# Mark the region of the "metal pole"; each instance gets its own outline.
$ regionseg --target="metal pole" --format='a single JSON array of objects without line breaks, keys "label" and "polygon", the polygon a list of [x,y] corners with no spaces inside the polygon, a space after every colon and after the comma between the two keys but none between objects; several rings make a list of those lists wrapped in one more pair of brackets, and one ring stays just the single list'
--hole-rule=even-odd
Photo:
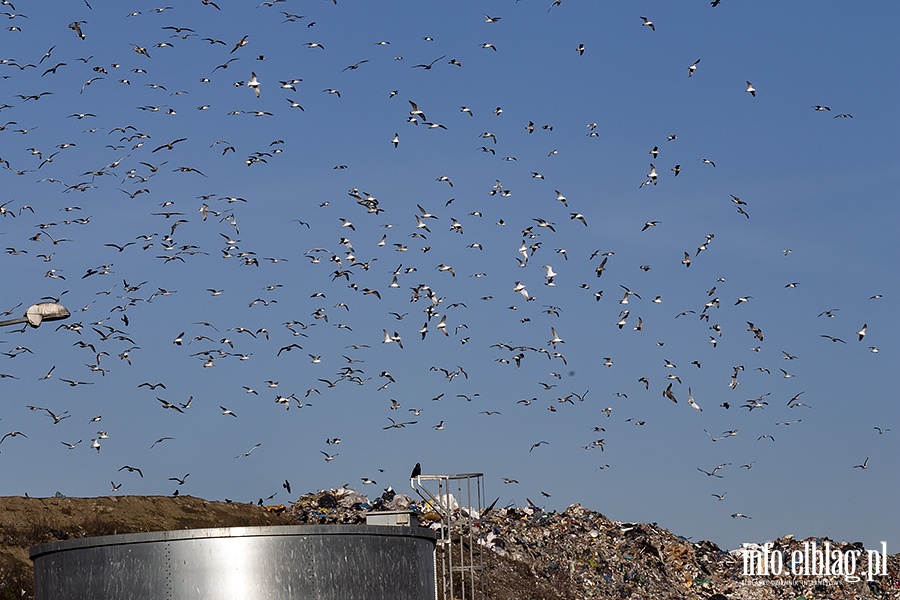
[{"label": "metal pole", "polygon": [[4,326],[8,325],[19,324],[28,322],[28,319],[25,317],[21,317],[19,318],[11,319],[3,321],[0,321],[0,326]]}]

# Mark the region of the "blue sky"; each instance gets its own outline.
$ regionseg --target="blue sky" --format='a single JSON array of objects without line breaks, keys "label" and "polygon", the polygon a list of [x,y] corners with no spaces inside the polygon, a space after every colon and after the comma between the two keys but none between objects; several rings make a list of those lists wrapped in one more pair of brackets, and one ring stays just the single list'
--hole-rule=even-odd
[{"label": "blue sky", "polygon": [[[898,413],[889,370],[897,361],[895,204],[897,59],[891,39],[892,4],[738,2],[707,3],[474,2],[239,2],[159,4],[94,0],[88,5],[16,1],[3,21],[0,91],[0,204],[0,264],[6,277],[0,309],[17,318],[32,303],[54,296],[73,313],[66,321],[0,332],[0,430],[11,435],[0,443],[0,495],[90,495],[183,493],[213,499],[290,501],[297,493],[347,484],[373,496],[389,485],[406,491],[408,472],[419,461],[425,473],[484,472],[488,499],[560,510],[575,501],[617,520],[656,522],[678,534],[731,547],[793,533],[900,546],[896,517]],[[411,121],[411,101],[425,114]],[[256,74],[259,97],[246,85]]]}]

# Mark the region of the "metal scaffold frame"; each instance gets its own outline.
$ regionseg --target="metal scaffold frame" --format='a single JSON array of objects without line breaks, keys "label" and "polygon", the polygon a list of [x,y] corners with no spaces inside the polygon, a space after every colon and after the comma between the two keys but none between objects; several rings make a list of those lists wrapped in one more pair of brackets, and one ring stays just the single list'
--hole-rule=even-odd
[{"label": "metal scaffold frame", "polygon": [[411,487],[424,501],[423,513],[436,512],[441,520],[437,540],[435,565],[441,567],[440,586],[436,577],[436,600],[473,600],[484,598],[484,588],[481,577],[476,577],[483,569],[483,552],[477,538],[478,519],[482,516],[484,500],[483,473],[465,473],[461,474],[436,474],[418,475],[410,480]]}]

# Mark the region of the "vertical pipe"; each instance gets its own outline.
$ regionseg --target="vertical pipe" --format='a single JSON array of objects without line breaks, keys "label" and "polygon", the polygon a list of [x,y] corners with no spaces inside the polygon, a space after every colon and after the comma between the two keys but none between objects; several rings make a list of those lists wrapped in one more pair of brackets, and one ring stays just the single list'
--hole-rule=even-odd
[{"label": "vertical pipe", "polygon": [[474,600],[474,595],[475,583],[474,579],[475,575],[474,552],[474,527],[475,519],[472,513],[472,479],[467,477],[466,484],[467,482],[468,512],[468,531],[469,561],[470,595]]},{"label": "vertical pipe", "polygon": [[[471,482],[470,478],[466,478],[466,511],[464,517],[464,531],[460,531],[460,546],[461,554],[465,552],[464,541],[466,537],[471,537]],[[466,577],[466,581],[464,587],[466,596],[469,592],[471,587],[471,559],[465,561],[469,567]],[[469,544],[469,552],[471,552],[471,544]],[[460,490],[460,496],[462,496],[461,489]]]},{"label": "vertical pipe", "polygon": [[[453,596],[453,554],[452,541],[449,529],[450,518],[449,505],[449,478],[445,483],[445,478],[441,477],[439,481],[438,489],[439,493],[438,497],[442,515],[442,520],[441,527],[442,531],[441,535],[444,542],[445,586],[445,600],[452,600]],[[449,581],[449,590],[446,584]],[[449,572],[449,579],[447,575]]]},{"label": "vertical pipe", "polygon": [[[478,565],[480,578],[479,579],[480,583],[479,588],[481,598],[484,598],[484,579],[484,551],[483,546],[479,543],[478,551],[479,561]],[[484,493],[484,486],[483,477],[478,477],[478,495],[479,515],[480,519],[483,518],[484,503],[486,499]],[[482,527],[486,526],[485,525],[484,521],[482,521]]]},{"label": "vertical pipe", "polygon": [[437,571],[438,573],[437,564],[437,543],[433,550],[433,556],[434,558],[432,563],[434,574],[434,600],[439,600],[438,595],[438,584]]}]

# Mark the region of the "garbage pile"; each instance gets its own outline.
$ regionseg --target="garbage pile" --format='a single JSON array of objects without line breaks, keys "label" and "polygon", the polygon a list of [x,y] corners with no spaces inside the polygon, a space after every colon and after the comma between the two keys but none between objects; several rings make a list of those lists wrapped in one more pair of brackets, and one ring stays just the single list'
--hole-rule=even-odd
[{"label": "garbage pile", "polygon": [[535,506],[502,509],[484,516],[481,538],[486,548],[499,555],[530,564],[536,576],[564,582],[568,580],[575,598],[676,598],[707,597],[717,590],[727,589],[730,583],[721,576],[730,556],[710,543],[692,544],[652,524],[618,523],[576,504],[561,513],[546,512]]},{"label": "garbage pile", "polygon": [[[900,555],[889,556],[883,570],[886,574],[866,580],[867,569],[866,552],[859,544],[837,544],[829,542],[832,551],[862,550],[854,572],[862,576],[855,582],[841,575],[803,575],[802,567],[785,563],[778,576],[772,568],[767,573],[745,569],[744,550],[726,552],[710,541],[691,542],[654,524],[627,523],[612,521],[575,503],[562,513],[546,512],[535,506],[502,509],[484,517],[481,538],[492,552],[529,564],[535,576],[570,581],[573,598],[614,598],[792,600],[807,599],[900,598]],[[769,556],[780,550],[783,557],[802,556],[817,548],[824,550],[825,539],[796,540],[788,536],[768,545]],[[791,572],[792,565],[800,575]]]},{"label": "garbage pile", "polygon": [[408,495],[395,493],[389,486],[380,496],[370,501],[365,495],[346,487],[305,494],[291,504],[284,514],[301,524],[365,524],[367,512],[393,510],[411,510],[419,513],[419,508]]},{"label": "garbage pile", "polygon": [[[629,599],[775,600],[871,598],[876,599],[900,599],[900,555],[884,556],[885,563],[875,565],[874,576],[868,581],[869,556],[859,543],[840,543],[818,538],[800,540],[787,536],[766,544],[728,552],[708,541],[691,542],[654,524],[616,522],[574,503],[562,512],[546,511],[530,503],[524,507],[491,508],[475,518],[472,534],[483,553],[485,597],[500,600],[508,598]],[[418,512],[419,525],[439,529],[444,526],[432,508],[390,488],[373,500],[353,489],[341,488],[304,495],[291,505],[285,514],[302,524],[364,524],[368,511],[407,510]],[[808,562],[817,549],[823,557],[832,554],[832,562],[823,573],[821,565],[812,564],[806,575],[799,561]],[[461,517],[466,508],[459,508],[446,524],[457,536],[460,523],[473,521]],[[852,567],[857,579],[849,572],[849,556],[858,557]],[[767,560],[747,563],[746,553]],[[775,557],[783,559],[777,574]],[[838,572],[837,562],[845,567]]]}]

